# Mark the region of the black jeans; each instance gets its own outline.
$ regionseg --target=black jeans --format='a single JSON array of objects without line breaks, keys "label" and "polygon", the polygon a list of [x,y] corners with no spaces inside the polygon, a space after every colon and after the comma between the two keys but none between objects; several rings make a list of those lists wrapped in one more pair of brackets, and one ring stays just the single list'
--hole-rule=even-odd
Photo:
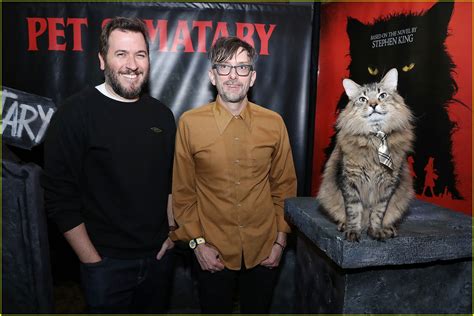
[{"label": "black jeans", "polygon": [[174,255],[171,250],[168,250],[164,257],[158,261],[155,257],[136,259],[119,259],[107,257],[103,257],[101,262],[90,264],[81,264],[81,280],[89,313],[166,313],[169,301],[169,295],[171,291],[174,261]]},{"label": "black jeans", "polygon": [[241,314],[263,314],[268,313],[272,299],[278,269],[269,269],[259,265],[250,269],[246,269],[243,265],[241,270],[233,270],[225,269],[221,271],[213,273],[201,270],[196,258],[195,261],[195,268],[197,272],[199,296],[202,313],[211,314],[229,314],[233,312],[233,301],[237,294]]}]

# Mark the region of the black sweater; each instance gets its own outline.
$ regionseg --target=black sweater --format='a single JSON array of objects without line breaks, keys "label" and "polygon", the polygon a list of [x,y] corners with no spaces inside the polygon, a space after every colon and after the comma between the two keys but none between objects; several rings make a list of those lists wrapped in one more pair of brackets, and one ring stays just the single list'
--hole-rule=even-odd
[{"label": "black sweater", "polygon": [[147,95],[132,103],[118,102],[107,97],[94,88],[87,88],[67,100],[54,115],[48,130],[45,142],[45,163],[42,181],[45,192],[45,203],[48,214],[57,224],[61,232],[65,232],[83,223],[94,245],[101,255],[120,258],[137,258],[155,255],[168,234],[167,208],[167,196],[171,191],[172,164],[176,127],[172,112],[163,104]]}]

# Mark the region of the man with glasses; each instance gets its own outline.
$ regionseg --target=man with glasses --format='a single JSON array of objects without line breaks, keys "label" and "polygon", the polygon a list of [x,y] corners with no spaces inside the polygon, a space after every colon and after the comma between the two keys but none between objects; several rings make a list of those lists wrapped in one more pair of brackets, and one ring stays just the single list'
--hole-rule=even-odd
[{"label": "man with glasses", "polygon": [[199,297],[203,313],[233,313],[234,289],[239,288],[240,313],[267,313],[270,305],[278,267],[286,242],[286,234],[291,231],[283,216],[283,204],[285,199],[296,195],[296,179],[292,155],[286,128],[280,115],[248,101],[247,92],[254,84],[256,77],[254,66],[256,55],[255,49],[247,43],[235,37],[219,38],[208,54],[213,67],[209,71],[210,82],[217,88],[218,95],[216,101],[184,113],[180,119],[177,134],[173,173],[173,207],[178,229],[171,234],[171,239],[187,241],[194,252],[198,269]]}]

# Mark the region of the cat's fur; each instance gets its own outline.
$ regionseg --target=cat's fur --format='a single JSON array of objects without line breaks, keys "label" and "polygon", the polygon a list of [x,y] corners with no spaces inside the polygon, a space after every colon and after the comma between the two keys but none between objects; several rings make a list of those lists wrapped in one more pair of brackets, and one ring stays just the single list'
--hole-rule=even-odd
[{"label": "cat's fur", "polygon": [[[396,69],[390,69],[379,83],[372,83],[361,86],[349,79],[342,80],[345,90],[350,100],[336,121],[336,145],[325,167],[322,183],[317,197],[326,213],[338,223],[339,230],[345,231],[345,237],[350,241],[358,241],[363,230],[368,229],[368,233],[372,238],[381,240],[398,235],[395,226],[401,218],[414,194],[413,185],[407,162],[407,155],[412,149],[414,137],[411,112],[401,96],[397,93],[398,73]],[[378,148],[381,142],[375,135],[378,130],[387,134],[387,143],[393,162],[393,170],[379,163]]]}]

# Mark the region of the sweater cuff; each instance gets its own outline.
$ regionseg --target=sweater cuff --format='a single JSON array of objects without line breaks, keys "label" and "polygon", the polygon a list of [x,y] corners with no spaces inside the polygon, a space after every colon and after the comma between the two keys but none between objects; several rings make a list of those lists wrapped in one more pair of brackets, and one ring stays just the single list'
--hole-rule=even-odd
[{"label": "sweater cuff", "polygon": [[58,227],[59,231],[62,233],[64,233],[78,226],[83,223],[84,223],[84,220],[80,212],[74,211],[62,211],[61,214],[51,216],[51,219],[55,222]]}]

